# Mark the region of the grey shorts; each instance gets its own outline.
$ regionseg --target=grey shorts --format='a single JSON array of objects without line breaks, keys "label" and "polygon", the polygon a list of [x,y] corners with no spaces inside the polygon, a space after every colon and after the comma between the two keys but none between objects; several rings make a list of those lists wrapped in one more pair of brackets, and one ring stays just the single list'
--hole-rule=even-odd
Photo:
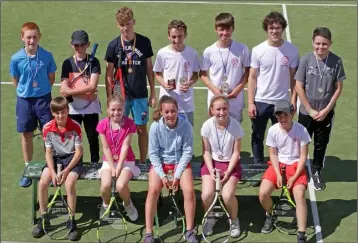
[{"label": "grey shorts", "polygon": [[180,113],[178,114],[184,117],[189,121],[192,126],[194,126],[194,119],[193,115],[194,117],[194,112],[189,112],[185,113]]}]

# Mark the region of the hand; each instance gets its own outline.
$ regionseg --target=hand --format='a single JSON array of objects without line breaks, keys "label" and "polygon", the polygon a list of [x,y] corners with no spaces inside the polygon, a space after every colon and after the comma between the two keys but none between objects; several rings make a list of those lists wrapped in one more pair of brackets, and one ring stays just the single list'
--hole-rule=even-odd
[{"label": "hand", "polygon": [[230,177],[231,172],[227,171],[224,172],[224,176],[223,178],[220,182],[222,183],[220,184],[225,184],[228,180]]},{"label": "hand", "polygon": [[185,83],[187,84],[181,85],[180,86],[180,91],[186,93],[190,87],[190,86],[188,82]]},{"label": "hand", "polygon": [[222,95],[222,93],[220,89],[216,88],[213,88],[215,89],[211,92],[215,95]]},{"label": "hand", "polygon": [[157,107],[156,106],[156,104],[157,102],[155,94],[151,94],[149,98],[149,102],[148,103],[151,108]]},{"label": "hand", "polygon": [[255,104],[249,104],[248,109],[248,115],[251,119],[255,119],[257,114],[256,108]]},{"label": "hand", "polygon": [[111,169],[111,174],[112,178],[115,177],[116,177],[116,169],[113,167],[109,169]]},{"label": "hand", "polygon": [[227,96],[228,99],[236,98],[238,94],[236,91],[235,93],[233,89]]},{"label": "hand", "polygon": [[57,184],[59,184],[59,179],[55,171],[51,172],[51,180],[54,186],[55,186],[56,188]]},{"label": "hand", "polygon": [[209,168],[209,172],[211,177],[215,182],[216,178],[216,174],[215,171],[216,173],[215,169],[211,169],[211,171]]},{"label": "hand", "polygon": [[291,103],[293,107],[293,112],[296,113],[297,109],[297,101],[295,100],[291,100]]},{"label": "hand", "polygon": [[92,93],[88,93],[90,94],[88,97],[90,102],[91,101],[95,101],[97,99],[98,95],[98,91],[96,91]]},{"label": "hand", "polygon": [[72,90],[71,89],[67,87],[68,88],[60,88],[60,94],[65,97],[67,97],[72,95]]},{"label": "hand", "polygon": [[122,170],[122,165],[118,164],[116,169],[115,172],[115,177],[118,178],[119,178],[120,175]]},{"label": "hand", "polygon": [[171,187],[171,183],[168,179],[167,177],[163,177],[162,180],[163,185],[166,190],[169,190]]},{"label": "hand", "polygon": [[175,192],[178,191],[179,185],[179,180],[176,178],[174,178],[174,179],[171,186],[173,191]]},{"label": "hand", "polygon": [[296,180],[297,178],[294,176],[292,176],[287,182],[287,188],[290,189],[291,189],[291,188]]},{"label": "hand", "polygon": [[280,173],[278,176],[277,174],[277,187],[280,188],[282,187],[282,177]]},{"label": "hand", "polygon": [[317,119],[316,118],[318,114],[318,112],[316,110],[312,109],[309,110],[309,114],[313,119]]},{"label": "hand", "polygon": [[67,169],[62,170],[58,176],[59,180],[59,184],[61,184],[61,185],[65,182],[68,175],[70,171],[66,168]]},{"label": "hand", "polygon": [[329,112],[327,109],[322,109],[324,110],[319,111],[315,117],[313,117],[313,119],[320,122],[324,120],[325,119]]}]

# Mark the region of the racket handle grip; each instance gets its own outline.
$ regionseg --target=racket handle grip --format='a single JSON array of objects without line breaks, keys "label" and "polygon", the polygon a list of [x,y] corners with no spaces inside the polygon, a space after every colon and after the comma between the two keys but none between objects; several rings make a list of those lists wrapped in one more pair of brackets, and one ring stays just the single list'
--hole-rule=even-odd
[{"label": "racket handle grip", "polygon": [[220,191],[220,171],[219,169],[215,169],[215,175],[216,189],[215,187],[216,191]]},{"label": "racket handle grip", "polygon": [[57,164],[57,174],[59,174],[61,172],[62,168],[62,164]]}]

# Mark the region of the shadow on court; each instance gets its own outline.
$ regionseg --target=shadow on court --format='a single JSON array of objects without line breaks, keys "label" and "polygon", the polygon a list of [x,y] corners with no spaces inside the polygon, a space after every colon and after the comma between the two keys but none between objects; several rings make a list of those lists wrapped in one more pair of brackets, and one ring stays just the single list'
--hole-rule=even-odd
[{"label": "shadow on court", "polygon": [[327,156],[326,159],[325,163],[325,167],[323,171],[323,178],[324,178],[326,182],[352,182],[356,183],[357,181],[357,161],[351,160],[341,160],[340,158],[333,156]]}]

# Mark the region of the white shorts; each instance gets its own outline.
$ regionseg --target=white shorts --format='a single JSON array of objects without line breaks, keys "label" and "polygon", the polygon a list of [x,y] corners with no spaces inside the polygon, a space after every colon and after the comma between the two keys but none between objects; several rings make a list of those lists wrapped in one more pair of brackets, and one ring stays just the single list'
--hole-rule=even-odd
[{"label": "white shorts", "polygon": [[[139,176],[141,172],[139,168],[139,167],[136,166],[134,161],[125,161],[123,165],[123,170],[126,169],[131,171],[134,177],[138,177]],[[110,169],[109,164],[107,161],[103,161],[102,166],[99,171],[100,174],[102,170],[108,170]],[[115,163],[114,164],[115,168],[117,168],[118,162],[117,162]]]}]

